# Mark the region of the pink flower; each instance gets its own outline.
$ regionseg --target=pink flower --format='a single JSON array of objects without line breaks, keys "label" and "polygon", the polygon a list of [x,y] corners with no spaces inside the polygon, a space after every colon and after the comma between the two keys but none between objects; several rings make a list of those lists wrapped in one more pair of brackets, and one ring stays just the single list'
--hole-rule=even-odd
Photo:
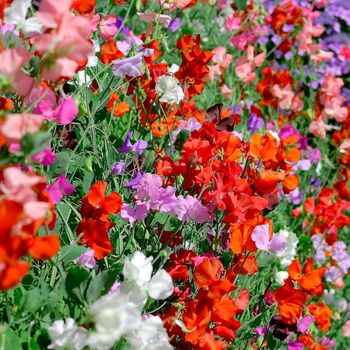
[{"label": "pink flower", "polygon": [[23,73],[22,69],[24,65],[28,62],[32,55],[24,49],[20,48],[12,48],[10,49],[6,49],[0,52],[0,59],[1,63],[0,68],[0,91],[9,91],[16,92],[22,96],[28,95],[33,85],[34,81],[32,78]]},{"label": "pink flower", "polygon": [[171,21],[171,17],[168,15],[153,13],[137,13],[141,20],[148,23],[149,22],[157,22],[158,20],[167,28]]},{"label": "pink flower", "polygon": [[261,66],[265,60],[265,52],[261,53],[254,57],[254,46],[249,45],[247,49],[247,55],[241,57],[236,60],[235,67],[235,71],[238,77],[243,80],[243,82],[247,83],[251,83],[256,77],[256,73],[254,71],[255,68]]},{"label": "pink flower", "polygon": [[68,12],[74,0],[62,0],[58,1],[54,0],[41,0],[38,15],[42,23],[48,28],[55,28],[58,22],[65,12]]},{"label": "pink flower", "polygon": [[110,40],[114,38],[118,31],[118,27],[116,25],[116,17],[113,15],[109,15],[103,17],[100,23],[100,35],[103,40]]},{"label": "pink flower", "polygon": [[283,88],[277,84],[274,84],[271,89],[271,94],[275,97],[279,99],[278,106],[279,108],[284,109],[291,109],[293,101],[294,96],[294,92],[293,92],[290,84],[287,85]]},{"label": "pink flower", "polygon": [[94,250],[92,249],[88,249],[86,252],[82,253],[80,257],[78,259],[74,260],[74,262],[83,266],[89,269],[93,269],[95,267],[96,263],[96,261],[94,257]]},{"label": "pink flower", "polygon": [[34,133],[39,130],[44,120],[44,116],[34,114],[26,113],[21,114],[9,114],[5,121],[0,129],[7,143],[20,143],[21,140],[26,133]]},{"label": "pink flower", "polygon": [[231,17],[226,19],[225,28],[230,31],[239,30],[240,30],[241,24],[241,19],[238,17]]},{"label": "pink flower", "polygon": [[343,326],[342,328],[342,332],[344,337],[350,337],[350,320],[347,320]]},{"label": "pink flower", "polygon": [[55,111],[54,116],[56,119],[58,124],[65,125],[69,124],[70,123],[75,119],[78,114],[78,108],[73,97],[66,97],[61,100],[56,110]]},{"label": "pink flower", "polygon": [[221,89],[221,93],[227,98],[230,98],[232,94],[232,90],[225,84],[224,84]]},{"label": "pink flower", "polygon": [[55,160],[56,156],[54,152],[53,153],[50,146],[49,146],[44,149],[44,150],[39,152],[32,156],[32,160],[35,162],[40,164],[44,166],[48,166],[53,164]]},{"label": "pink flower", "polygon": [[324,139],[326,138],[326,130],[327,126],[326,125],[322,119],[317,119],[319,120],[312,121],[310,124],[309,129],[312,134],[317,137]]},{"label": "pink flower", "polygon": [[65,0],[57,3],[55,0],[44,0],[41,3],[38,15],[45,25],[54,29],[40,36],[36,42],[36,49],[43,56],[42,63],[42,74],[44,79],[49,80],[57,80],[62,77],[65,78],[71,78],[74,74],[80,63],[86,61],[88,57],[93,51],[93,45],[89,40],[91,33],[90,24],[88,19],[82,16],[74,16],[69,10],[72,0]]},{"label": "pink flower", "polygon": [[49,187],[48,185],[47,191],[49,194],[50,199],[53,204],[57,204],[62,199],[63,195],[68,195],[72,194],[75,188],[75,186],[70,184],[64,174],[61,174]]}]

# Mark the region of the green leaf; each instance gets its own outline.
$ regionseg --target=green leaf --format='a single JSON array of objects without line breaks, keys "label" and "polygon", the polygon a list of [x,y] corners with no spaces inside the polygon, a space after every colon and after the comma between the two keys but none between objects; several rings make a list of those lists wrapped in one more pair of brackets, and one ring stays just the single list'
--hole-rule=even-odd
[{"label": "green leaf", "polygon": [[0,350],[7,350],[22,349],[21,343],[19,337],[15,334],[13,330],[12,330],[6,325],[7,326],[0,325]]},{"label": "green leaf", "polygon": [[52,167],[52,172],[53,170],[54,175],[59,175],[66,172],[67,171],[70,160],[70,154],[68,151],[64,151],[57,154],[56,157],[55,162]]},{"label": "green leaf", "polygon": [[181,130],[179,134],[177,136],[177,150],[180,151],[181,151],[183,145],[188,139],[190,134],[188,130]]},{"label": "green leaf", "polygon": [[67,263],[71,262],[79,257],[80,255],[88,250],[88,248],[83,246],[77,245],[66,245],[61,248],[60,253],[61,258],[60,259],[63,263]]},{"label": "green leaf", "polygon": [[98,299],[102,295],[106,294],[118,278],[122,270],[122,264],[116,268],[105,270],[101,272],[93,278],[87,290],[86,297],[88,303],[91,303]]},{"label": "green leaf", "polygon": [[65,290],[68,296],[72,298],[72,299],[80,304],[85,304],[85,291],[86,291],[90,274],[87,270],[82,267],[78,266],[73,266],[69,271],[65,283]]},{"label": "green leaf", "polygon": [[27,133],[22,139],[21,142],[21,149],[25,155],[33,155],[41,151],[48,145],[50,141],[52,136],[50,132],[41,132],[41,131],[34,134]]},{"label": "green leaf", "polygon": [[35,287],[24,294],[22,299],[21,302],[21,308],[22,312],[26,312],[33,313],[38,310],[41,306],[42,302],[42,297],[40,289],[37,287]]},{"label": "green leaf", "polygon": [[94,177],[94,173],[92,172],[87,172],[89,173],[85,173],[83,180],[82,188],[83,188],[84,193],[88,193],[89,190],[92,184]]},{"label": "green leaf", "polygon": [[234,1],[236,5],[238,10],[244,10],[247,6],[247,0],[234,0]]}]

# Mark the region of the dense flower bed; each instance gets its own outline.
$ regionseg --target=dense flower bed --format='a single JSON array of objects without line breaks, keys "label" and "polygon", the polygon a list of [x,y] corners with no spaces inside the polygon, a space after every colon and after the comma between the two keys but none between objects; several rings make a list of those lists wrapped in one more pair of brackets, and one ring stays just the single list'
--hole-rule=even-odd
[{"label": "dense flower bed", "polygon": [[350,74],[350,6],[347,1],[329,0],[201,0],[39,0],[1,0],[0,9],[0,348],[5,350],[70,349],[152,349],[241,350],[245,349],[332,350],[350,348],[350,257],[347,246],[350,242]]}]

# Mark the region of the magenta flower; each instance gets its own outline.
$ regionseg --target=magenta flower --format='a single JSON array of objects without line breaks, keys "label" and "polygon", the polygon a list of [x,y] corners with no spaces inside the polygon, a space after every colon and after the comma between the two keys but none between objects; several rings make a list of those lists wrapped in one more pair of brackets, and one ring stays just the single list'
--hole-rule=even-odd
[{"label": "magenta flower", "polygon": [[69,183],[65,175],[61,174],[54,182],[54,183],[49,186],[48,186],[47,190],[49,194],[52,204],[56,204],[62,199],[63,195],[68,195],[72,194],[75,188],[75,186]]},{"label": "magenta flower", "polygon": [[56,156],[54,152],[53,153],[50,146],[49,146],[44,149],[44,150],[39,152],[32,156],[32,160],[35,162],[40,164],[44,166],[48,166],[53,164],[56,158]]}]

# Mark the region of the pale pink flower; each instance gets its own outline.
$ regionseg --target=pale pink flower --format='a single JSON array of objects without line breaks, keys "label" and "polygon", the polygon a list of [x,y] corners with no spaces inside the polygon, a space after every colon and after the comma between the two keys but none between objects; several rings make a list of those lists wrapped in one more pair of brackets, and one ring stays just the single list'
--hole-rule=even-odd
[{"label": "pale pink flower", "polygon": [[94,268],[96,264],[96,260],[94,258],[94,250],[92,249],[88,249],[88,250],[80,255],[80,257],[75,260],[74,261],[74,262],[83,266],[89,269],[93,269]]},{"label": "pale pink flower", "polygon": [[[75,16],[68,10],[61,11],[70,1],[64,0],[62,9],[60,1],[58,6],[50,4],[55,2],[50,0],[46,0],[44,8],[46,12],[42,12],[42,6],[40,6],[40,16],[55,22],[55,29],[40,36],[36,42],[36,49],[43,56],[42,63],[42,74],[44,79],[49,80],[57,80],[62,77],[67,78],[71,78],[74,74],[80,63],[86,61],[93,50],[93,45],[89,40],[91,33],[90,24],[88,19],[82,16]],[[50,15],[50,8],[54,15]]]},{"label": "pale pink flower", "polygon": [[221,93],[227,98],[231,97],[232,93],[232,90],[225,84],[224,84],[221,89]]},{"label": "pale pink flower", "polygon": [[118,31],[118,27],[116,25],[117,18],[113,15],[108,15],[103,17],[100,23],[99,31],[100,35],[103,40],[110,40],[114,38]]},{"label": "pale pink flower", "polygon": [[347,320],[343,326],[342,328],[342,332],[344,337],[350,337],[350,320]]},{"label": "pale pink flower", "polygon": [[26,133],[34,133],[39,130],[41,126],[44,121],[44,117],[40,115],[33,114],[27,113],[21,114],[9,114],[7,117],[0,130],[7,143],[20,143],[21,140]]},{"label": "pale pink flower", "polygon": [[151,22],[155,22],[159,21],[167,28],[171,21],[171,16],[162,14],[152,13],[137,13],[141,20],[148,23]]},{"label": "pale pink flower", "polygon": [[59,0],[61,1],[53,0],[41,0],[39,10],[37,13],[42,23],[48,28],[55,28],[58,22],[63,15],[65,13],[69,11],[72,4],[74,0]]},{"label": "pale pink flower", "polygon": [[162,6],[165,10],[174,10],[177,8],[184,8],[190,4],[191,2],[191,0],[155,0],[158,4]]},{"label": "pale pink flower", "polygon": [[294,96],[294,92],[293,92],[290,84],[286,85],[283,89],[279,84],[274,84],[271,89],[271,93],[274,97],[278,98],[278,107],[282,109],[291,109]]},{"label": "pale pink flower", "polygon": [[243,82],[247,83],[251,83],[256,77],[256,73],[254,71],[255,68],[261,66],[265,60],[265,53],[263,52],[254,57],[254,47],[250,44],[247,49],[247,54],[237,59],[235,65],[235,71],[238,77],[243,80]]},{"label": "pale pink flower", "polygon": [[28,62],[32,55],[24,49],[20,48],[11,48],[3,50],[0,54],[0,91],[6,92],[9,91],[16,92],[22,96],[28,95],[33,85],[34,81],[32,78],[23,73],[22,69],[24,65]]},{"label": "pale pink flower", "polygon": [[327,126],[322,119],[317,119],[319,120],[312,121],[310,124],[309,129],[312,134],[317,137],[319,137],[323,139],[325,139]]}]

